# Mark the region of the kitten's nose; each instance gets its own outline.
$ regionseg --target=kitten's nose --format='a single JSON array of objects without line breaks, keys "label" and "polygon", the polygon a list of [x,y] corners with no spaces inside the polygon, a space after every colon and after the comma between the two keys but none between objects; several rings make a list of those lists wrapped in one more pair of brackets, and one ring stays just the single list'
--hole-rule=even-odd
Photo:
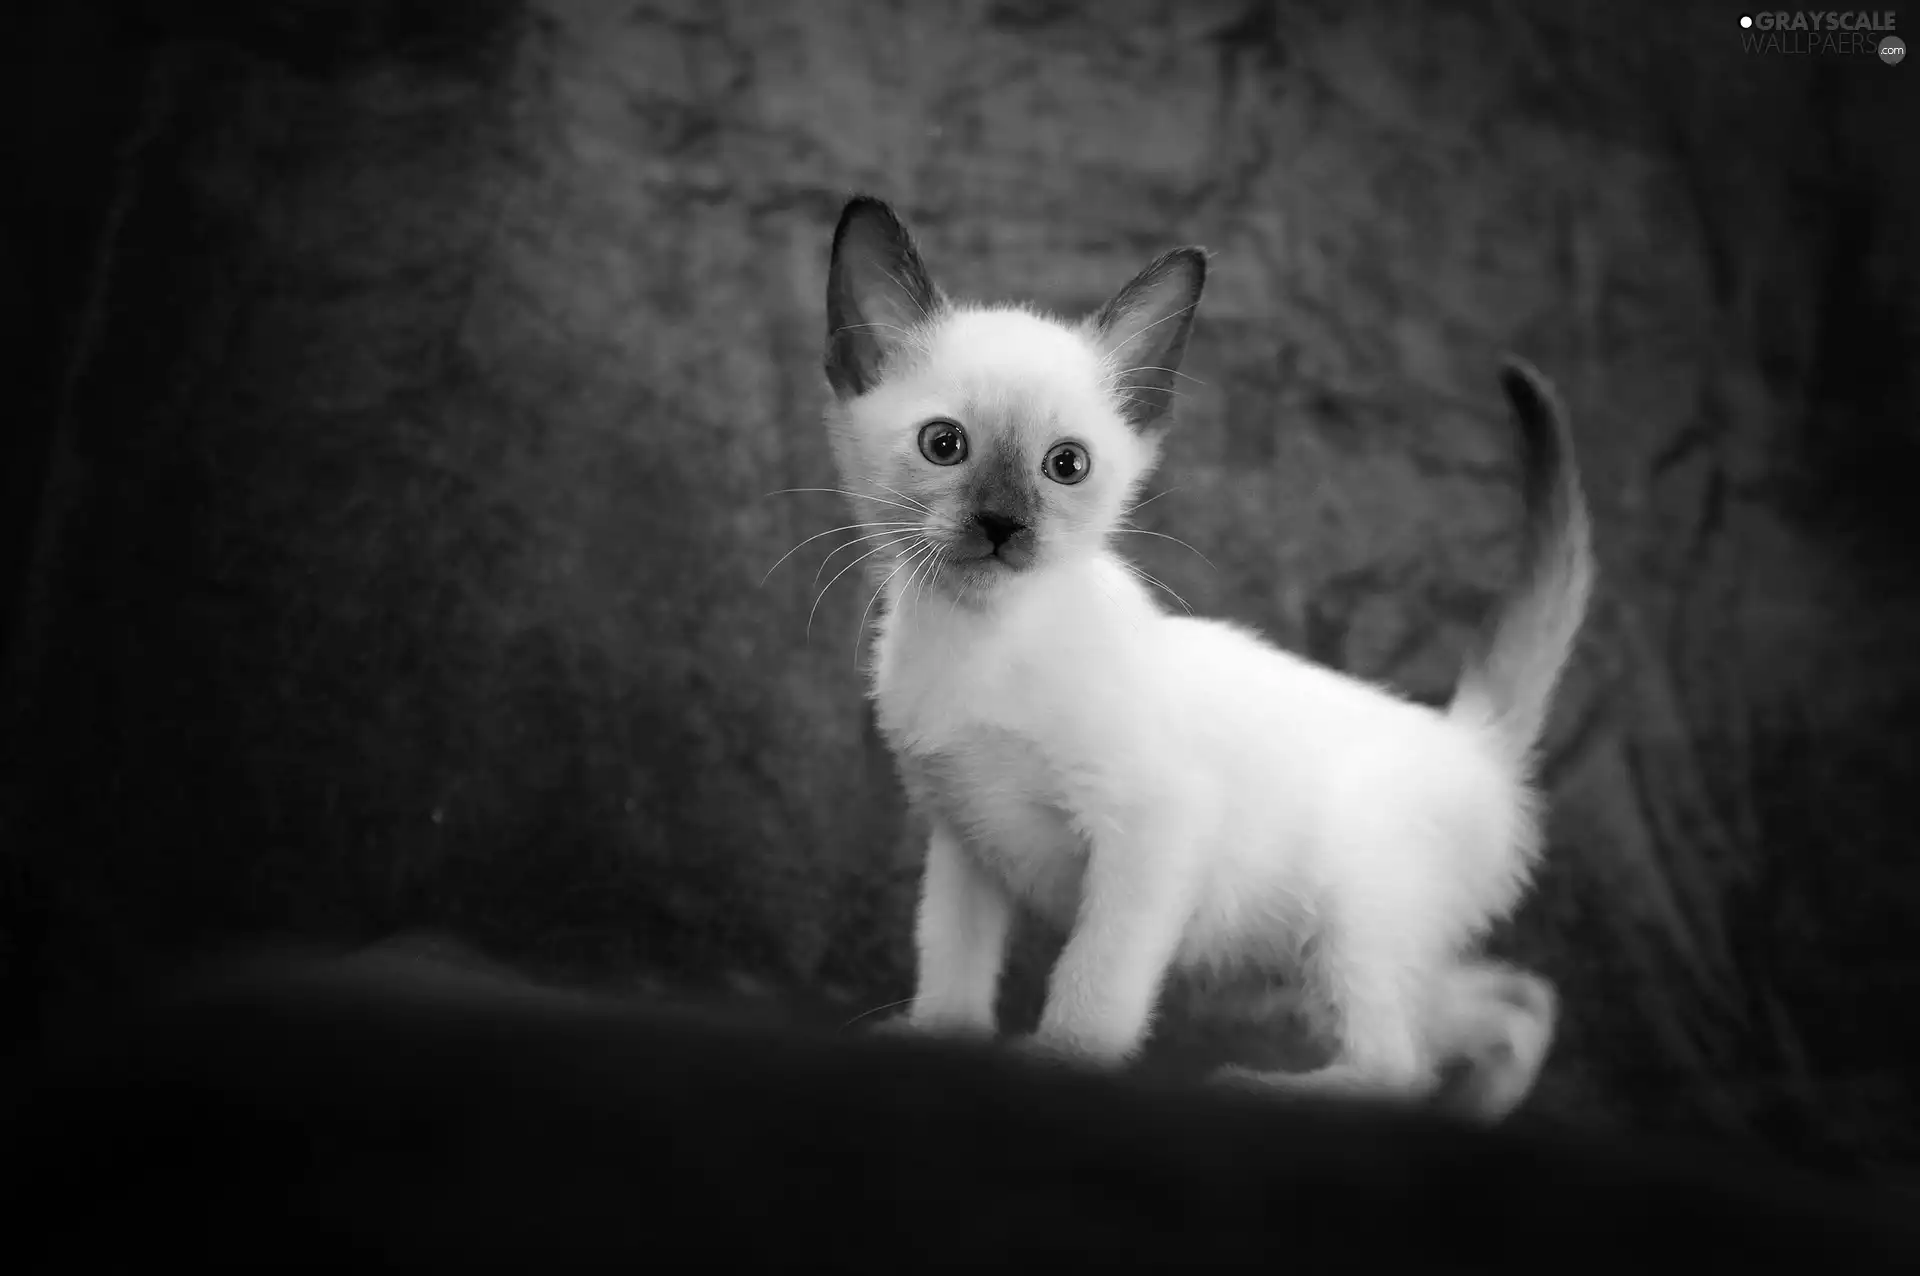
[{"label": "kitten's nose", "polygon": [[1025,524],[1016,519],[999,513],[988,511],[975,512],[974,521],[991,544],[996,550],[1014,535],[1025,528]]}]

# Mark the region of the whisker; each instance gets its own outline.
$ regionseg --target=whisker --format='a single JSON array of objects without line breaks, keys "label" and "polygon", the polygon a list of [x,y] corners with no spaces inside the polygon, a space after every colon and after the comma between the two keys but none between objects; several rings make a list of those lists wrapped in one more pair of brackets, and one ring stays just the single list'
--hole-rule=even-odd
[{"label": "whisker", "polygon": [[1168,540],[1189,549],[1213,570],[1218,570],[1204,554],[1187,542],[1178,537],[1154,531],[1133,527],[1121,527],[1116,530],[1126,534],[1138,534]]},{"label": "whisker", "polygon": [[925,588],[944,568],[946,561],[946,551],[943,546],[935,555],[932,566],[920,584],[920,594],[916,594],[916,605],[919,597],[923,596]]},{"label": "whisker", "polygon": [[1164,372],[1176,377],[1180,377],[1193,382],[1204,387],[1207,383],[1178,369],[1149,365],[1138,365],[1113,374],[1116,377],[1129,375],[1134,372],[1144,371],[1153,372]]},{"label": "whisker", "polygon": [[1181,490],[1177,485],[1164,490],[1137,503],[1123,512],[1123,517],[1129,517],[1147,505],[1171,493]]},{"label": "whisker", "polygon": [[914,606],[917,606],[924,593],[924,589],[940,569],[945,557],[945,549],[937,547],[935,551],[923,565],[923,570],[917,570],[909,579],[906,589],[913,591]]},{"label": "whisker", "polygon": [[1109,387],[1109,391],[1116,394],[1129,391],[1151,391],[1165,394],[1171,397],[1186,397],[1185,392],[1169,387],[1159,387],[1143,384],[1128,384],[1126,385]]},{"label": "whisker", "polygon": [[[856,673],[860,668],[860,646],[872,632],[865,620],[874,610],[874,604],[879,603],[879,596],[887,592],[887,588],[900,573],[900,569],[913,560],[915,556],[923,556],[933,549],[933,543],[929,542],[916,547],[900,560],[900,565],[891,572],[875,587],[864,608],[860,608],[860,623],[852,629],[852,667]],[[906,581],[910,584],[921,571],[916,565],[913,576],[907,576]],[[899,593],[907,593],[903,586]],[[895,603],[895,610],[899,610],[899,603]]]},{"label": "whisker", "polygon": [[916,582],[923,582],[922,573],[924,569],[930,568],[942,552],[937,543],[929,541],[925,553],[921,558],[919,564],[910,575],[900,591],[902,599],[906,598],[909,592],[914,589]]},{"label": "whisker", "polygon": [[[879,539],[892,533],[883,531],[868,535],[854,538],[830,550],[818,567],[812,583],[817,584],[822,573],[833,557],[846,549]],[[917,530],[922,529],[922,524],[915,522],[898,525],[902,527]]]},{"label": "whisker", "polygon": [[906,287],[902,281],[882,265],[881,271],[913,302],[926,321],[931,322],[931,316],[915,294]]},{"label": "whisker", "polygon": [[869,480],[874,485],[925,512],[929,514],[933,513],[932,509],[911,496],[876,480]]},{"label": "whisker", "polygon": [[949,613],[945,620],[950,621],[968,586],[964,578],[959,584],[950,601]]},{"label": "whisker", "polygon": [[923,509],[915,509],[910,506],[886,500],[876,496],[835,488],[808,487],[810,488],[782,489],[766,493],[766,497],[783,494],[818,493],[835,494],[859,500],[869,500],[878,504],[887,505],[918,515],[929,512]]},{"label": "whisker", "polygon": [[836,573],[819,592],[809,613],[806,630],[806,636],[810,641],[810,630],[818,607],[835,582],[849,570],[866,559],[892,546],[918,537],[919,533],[909,533],[889,542],[878,546],[851,560]]},{"label": "whisker", "polygon": [[1121,349],[1160,324],[1179,318],[1193,309],[1194,304],[1190,303],[1146,325],[1119,341],[1101,356],[1104,361]]},{"label": "whisker", "polygon": [[1186,610],[1188,614],[1192,615],[1192,608],[1176,591],[1149,573],[1133,564],[1123,561],[1122,565],[1144,582],[1159,588],[1168,594]]},{"label": "whisker", "polygon": [[[894,604],[896,611],[911,606],[913,587],[923,568],[931,562],[938,550],[930,543],[914,556],[918,559],[899,592]],[[870,602],[876,602],[878,594]],[[863,615],[863,631],[865,618]],[[884,588],[886,582],[882,582]]]},{"label": "whisker", "polygon": [[860,645],[867,632],[867,621],[874,604],[890,582],[918,556],[935,548],[931,541],[923,541],[921,545],[908,552],[875,590],[862,612],[856,631],[854,646],[854,660],[856,671],[858,667]]},{"label": "whisker", "polygon": [[864,329],[885,329],[900,333],[910,339],[914,339],[916,335],[910,330],[896,325],[878,322],[861,322],[842,325],[834,330],[836,333]]},{"label": "whisker", "polygon": [[763,577],[761,584],[764,585],[776,569],[801,548],[815,540],[834,533],[871,527],[890,529],[915,526],[918,524],[903,521],[894,523],[858,523],[829,529],[810,536],[798,543],[781,556]]},{"label": "whisker", "polygon": [[865,1019],[880,1013],[903,1006],[910,1005],[914,999],[910,996],[893,1002],[884,1004],[862,1012],[842,1025],[842,1029],[850,1028]]}]

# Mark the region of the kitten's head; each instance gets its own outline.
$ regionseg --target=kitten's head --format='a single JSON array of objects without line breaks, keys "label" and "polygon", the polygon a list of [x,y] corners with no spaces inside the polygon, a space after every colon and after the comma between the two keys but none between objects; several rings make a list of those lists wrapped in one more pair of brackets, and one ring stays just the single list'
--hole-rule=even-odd
[{"label": "kitten's head", "polygon": [[1097,553],[1122,518],[1129,498],[1152,470],[1205,276],[1205,252],[1192,246],[1173,250],[1150,264],[1093,315],[1071,323],[1022,307],[957,304],[933,284],[906,229],[884,203],[863,196],[847,204],[834,236],[827,296],[826,374],[836,398],[828,423],[843,487],[856,494],[857,517],[893,527],[874,528],[886,570],[971,605],[985,604],[1015,579]]}]

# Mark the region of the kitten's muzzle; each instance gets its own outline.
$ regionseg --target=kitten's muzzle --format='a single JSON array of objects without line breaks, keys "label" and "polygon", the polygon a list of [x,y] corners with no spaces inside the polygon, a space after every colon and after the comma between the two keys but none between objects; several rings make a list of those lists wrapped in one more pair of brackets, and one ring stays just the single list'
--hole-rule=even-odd
[{"label": "kitten's muzzle", "polygon": [[1026,525],[1018,519],[996,512],[982,511],[973,515],[973,523],[995,551],[999,549],[1021,531],[1026,530]]},{"label": "kitten's muzzle", "polygon": [[981,559],[996,558],[1015,569],[1023,568],[1030,562],[1033,554],[1033,533],[1028,524],[1017,518],[996,511],[982,510],[974,513],[963,530],[958,549],[961,556],[967,559]]}]

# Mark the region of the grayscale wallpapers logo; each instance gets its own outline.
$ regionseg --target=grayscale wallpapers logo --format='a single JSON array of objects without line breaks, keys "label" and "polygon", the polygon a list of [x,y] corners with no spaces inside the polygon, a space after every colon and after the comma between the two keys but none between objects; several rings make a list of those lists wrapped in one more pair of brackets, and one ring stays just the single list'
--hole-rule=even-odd
[{"label": "grayscale wallpapers logo", "polygon": [[1892,11],[1850,11],[1799,10],[1761,12],[1739,17],[1743,49],[1747,52],[1795,55],[1862,55],[1872,52],[1889,65],[1896,65],[1905,58],[1905,43],[1895,32],[1897,14]]}]

